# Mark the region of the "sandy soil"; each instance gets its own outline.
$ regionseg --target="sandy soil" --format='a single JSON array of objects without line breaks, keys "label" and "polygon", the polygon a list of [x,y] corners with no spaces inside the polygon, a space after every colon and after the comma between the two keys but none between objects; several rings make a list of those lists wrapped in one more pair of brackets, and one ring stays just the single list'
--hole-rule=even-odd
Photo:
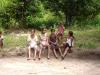
[{"label": "sandy soil", "polygon": [[65,59],[65,60],[62,61],[59,57],[59,59],[52,58],[49,60],[45,59],[47,58],[42,58],[39,62],[39,60],[34,61],[34,60],[27,61],[25,57],[20,57],[0,58],[0,75],[100,75],[100,58],[96,56],[91,55],[89,56],[80,56],[81,54],[77,56],[75,56],[71,54],[72,55],[67,55]]}]

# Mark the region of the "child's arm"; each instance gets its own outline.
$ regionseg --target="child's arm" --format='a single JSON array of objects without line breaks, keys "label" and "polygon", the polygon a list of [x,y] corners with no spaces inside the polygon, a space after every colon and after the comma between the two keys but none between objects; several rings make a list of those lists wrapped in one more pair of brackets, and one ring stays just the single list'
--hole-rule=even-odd
[{"label": "child's arm", "polygon": [[45,33],[46,41],[47,43],[48,41],[48,37],[47,33]]},{"label": "child's arm", "polygon": [[51,36],[51,34],[48,39],[48,41],[51,45],[52,44],[54,43],[50,40]]},{"label": "child's arm", "polygon": [[64,45],[67,41],[67,38],[69,37],[64,37],[64,41],[63,43]]},{"label": "child's arm", "polygon": [[73,36],[72,41],[72,46],[74,49],[75,45],[75,38]]},{"label": "child's arm", "polygon": [[46,38],[47,42],[49,42],[49,37],[47,35]]},{"label": "child's arm", "polygon": [[48,43],[50,43],[50,36],[52,35],[49,35],[48,38]]},{"label": "child's arm", "polygon": [[4,38],[2,35],[0,39],[3,40]]},{"label": "child's arm", "polygon": [[35,38],[36,42],[38,42],[38,37],[36,35]]},{"label": "child's arm", "polygon": [[31,40],[30,35],[28,35],[27,40],[27,45],[29,46]]},{"label": "child's arm", "polygon": [[56,35],[56,40],[55,44],[59,45],[59,39],[58,41],[56,34],[55,37]]},{"label": "child's arm", "polygon": [[42,35],[40,33],[38,36],[38,40],[40,43]]}]

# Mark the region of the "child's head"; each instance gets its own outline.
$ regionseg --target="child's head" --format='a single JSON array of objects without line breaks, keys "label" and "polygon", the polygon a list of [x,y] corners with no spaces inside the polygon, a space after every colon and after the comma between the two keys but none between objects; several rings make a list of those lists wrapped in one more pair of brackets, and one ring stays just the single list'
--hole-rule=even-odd
[{"label": "child's head", "polygon": [[47,30],[44,28],[42,30],[42,34],[45,34]]},{"label": "child's head", "polygon": [[68,36],[73,37],[73,33],[74,32],[70,31],[68,32]]},{"label": "child's head", "polygon": [[65,23],[61,22],[60,21],[59,26],[63,26],[64,24]]},{"label": "child's head", "polygon": [[35,30],[34,28],[31,32],[32,36],[33,35],[35,34]]},{"label": "child's head", "polygon": [[51,33],[55,33],[55,29],[51,29]]}]

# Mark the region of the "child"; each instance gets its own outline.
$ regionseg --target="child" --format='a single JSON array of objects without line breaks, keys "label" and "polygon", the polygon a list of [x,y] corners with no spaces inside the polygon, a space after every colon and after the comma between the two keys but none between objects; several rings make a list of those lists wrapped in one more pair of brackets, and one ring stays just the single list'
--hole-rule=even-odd
[{"label": "child", "polygon": [[[49,60],[49,50],[50,50],[48,41],[48,37],[46,31],[46,29],[44,29],[43,28],[42,33],[40,37],[40,46],[42,50],[47,48],[48,50],[48,57],[47,57]],[[40,54],[41,56],[41,51],[39,56],[41,57]]]},{"label": "child", "polygon": [[64,26],[61,22],[59,28],[58,26],[57,36],[61,36],[62,37],[64,33]]},{"label": "child", "polygon": [[64,58],[67,54],[67,52],[72,53],[71,47],[72,48],[73,47],[74,39],[73,33],[74,32],[70,31],[68,32],[68,36],[66,40],[65,46],[66,46],[62,59],[64,59]]},{"label": "child", "polygon": [[35,30],[32,30],[30,35],[28,36],[28,40],[27,40],[29,43],[28,52],[29,56],[28,54],[28,59],[26,60],[30,60],[32,55],[32,50],[34,50],[34,58],[33,58],[35,61],[36,57],[36,56],[38,49],[37,43],[38,39],[35,33]]},{"label": "child", "polygon": [[51,47],[51,49],[52,49],[54,54],[57,59],[58,57],[56,49],[57,51],[58,49],[62,57],[62,53],[60,47],[59,49],[57,42],[58,44],[57,40],[57,37],[55,33],[55,30],[52,29],[51,32],[49,39],[49,43]]},{"label": "child", "polygon": [[3,48],[3,36],[1,30],[0,33],[0,48]]},{"label": "child", "polygon": [[60,25],[60,27],[59,25],[56,35],[57,33],[57,38],[59,42],[63,39],[64,31],[64,26],[61,22]]}]

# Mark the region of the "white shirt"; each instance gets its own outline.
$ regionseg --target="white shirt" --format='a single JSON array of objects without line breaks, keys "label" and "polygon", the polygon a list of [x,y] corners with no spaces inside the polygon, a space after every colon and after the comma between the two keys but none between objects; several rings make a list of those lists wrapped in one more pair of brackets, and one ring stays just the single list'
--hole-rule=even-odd
[{"label": "white shirt", "polygon": [[73,46],[73,40],[71,38],[67,38],[66,44],[67,43],[70,45],[68,46]]},{"label": "white shirt", "polygon": [[32,35],[29,35],[27,41],[29,42],[29,46],[32,47],[30,48],[37,47],[37,43],[38,39],[36,35],[35,35],[33,39],[31,36]]},{"label": "white shirt", "polygon": [[3,35],[1,35],[0,40],[3,40],[4,36],[3,38]]}]

